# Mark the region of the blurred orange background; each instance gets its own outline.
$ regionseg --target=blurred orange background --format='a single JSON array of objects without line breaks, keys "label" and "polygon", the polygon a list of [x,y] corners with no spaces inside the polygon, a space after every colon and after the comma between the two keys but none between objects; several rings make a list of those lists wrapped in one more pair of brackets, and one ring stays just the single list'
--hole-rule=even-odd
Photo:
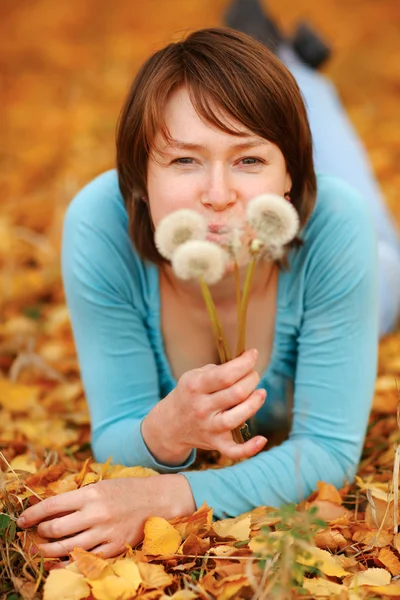
[{"label": "blurred orange background", "polygon": [[[15,226],[28,228],[47,235],[53,249],[58,251],[63,211],[75,192],[95,175],[114,165],[114,134],[117,117],[126,92],[137,69],[149,54],[189,29],[220,25],[229,2],[225,0],[95,0],[54,2],[50,0],[6,0],[0,7],[0,22],[3,122],[1,149],[1,213]],[[333,57],[323,70],[335,82],[352,119],[364,142],[394,218],[400,223],[400,207],[396,197],[400,186],[400,132],[399,109],[400,75],[400,4],[399,0],[272,0],[263,4],[289,35],[298,19],[307,19],[334,49]]]}]

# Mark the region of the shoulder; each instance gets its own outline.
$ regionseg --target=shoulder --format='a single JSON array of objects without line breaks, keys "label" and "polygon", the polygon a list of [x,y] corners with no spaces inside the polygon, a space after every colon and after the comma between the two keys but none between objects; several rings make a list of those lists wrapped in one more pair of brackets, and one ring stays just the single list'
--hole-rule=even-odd
[{"label": "shoulder", "polygon": [[355,189],[341,179],[331,176],[319,175],[317,179],[318,189],[316,202],[312,215],[300,234],[303,244],[299,249],[291,254],[288,281],[293,289],[302,289],[306,299],[316,299],[320,292],[336,294],[341,290],[352,286],[356,282],[363,278],[373,285],[377,285],[377,243],[373,219],[366,201]]},{"label": "shoulder", "polygon": [[76,195],[70,203],[67,209],[65,217],[65,226],[77,226],[81,223],[90,223],[92,227],[100,230],[105,229],[108,231],[113,227],[121,226],[127,228],[128,216],[125,208],[124,201],[119,188],[117,172],[113,169],[105,172],[96,177],[81,189]]},{"label": "shoulder", "polygon": [[143,262],[133,245],[129,234],[128,217],[123,198],[119,189],[117,171],[111,170],[98,176],[79,191],[68,206],[64,219],[62,247],[62,267],[64,284],[71,288],[77,285],[78,280],[94,283],[97,287],[112,290],[121,296],[136,297],[139,285],[142,294],[147,287],[147,280],[151,267]]},{"label": "shoulder", "polygon": [[324,245],[325,238],[340,240],[358,238],[375,242],[373,219],[368,204],[358,191],[346,182],[334,176],[317,175],[317,196],[315,206],[311,216],[302,233],[302,237],[308,249],[318,243]]}]

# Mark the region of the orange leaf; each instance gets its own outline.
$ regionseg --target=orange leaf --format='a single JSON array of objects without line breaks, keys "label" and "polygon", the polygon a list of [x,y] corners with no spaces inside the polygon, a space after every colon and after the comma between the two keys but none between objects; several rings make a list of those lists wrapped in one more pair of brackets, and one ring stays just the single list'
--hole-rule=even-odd
[{"label": "orange leaf", "polygon": [[378,556],[378,560],[390,571],[393,576],[397,576],[400,575],[400,562],[393,552],[393,551],[386,547],[381,549]]}]

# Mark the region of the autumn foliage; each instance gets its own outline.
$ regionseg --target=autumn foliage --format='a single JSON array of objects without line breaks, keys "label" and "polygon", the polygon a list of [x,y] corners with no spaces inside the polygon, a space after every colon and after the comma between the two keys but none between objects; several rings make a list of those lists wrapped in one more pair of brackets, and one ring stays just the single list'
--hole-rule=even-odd
[{"label": "autumn foliage", "polygon": [[[168,40],[172,31],[219,24],[226,0],[204,0],[191,2],[152,0],[151,20],[147,4],[87,2],[52,3],[48,0],[31,3],[9,3],[0,9],[1,67],[4,81],[2,101],[6,126],[2,151],[6,155],[1,168],[0,235],[0,599],[124,600],[129,598],[191,600],[196,598],[226,600],[233,598],[349,598],[400,597],[400,557],[399,510],[393,478],[399,465],[398,380],[400,373],[400,334],[393,334],[382,341],[373,410],[356,482],[339,490],[321,481],[313,495],[296,507],[260,507],[236,518],[213,522],[211,510],[206,505],[190,516],[169,522],[156,516],[146,521],[143,543],[111,561],[76,548],[67,567],[59,568],[59,559],[43,560],[30,549],[42,541],[35,531],[19,531],[14,520],[28,503],[110,478],[158,476],[149,469],[96,463],[90,453],[90,424],[61,283],[59,256],[62,220],[66,205],[77,190],[96,174],[114,165],[113,135],[118,112],[132,75],[147,55]],[[325,1],[269,2],[287,28],[299,17],[307,14],[337,49],[327,71],[336,82],[367,149],[395,219],[400,221],[398,205],[400,138],[398,118],[399,50],[396,34],[397,0]],[[199,468],[229,465],[225,458],[206,453]]]}]

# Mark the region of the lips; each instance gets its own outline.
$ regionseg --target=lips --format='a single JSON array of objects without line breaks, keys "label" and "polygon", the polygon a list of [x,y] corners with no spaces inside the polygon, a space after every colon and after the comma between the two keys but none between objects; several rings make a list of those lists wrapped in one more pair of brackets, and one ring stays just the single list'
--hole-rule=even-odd
[{"label": "lips", "polygon": [[210,233],[215,234],[220,234],[227,233],[227,230],[226,225],[213,223],[211,223],[208,225],[208,229]]}]

